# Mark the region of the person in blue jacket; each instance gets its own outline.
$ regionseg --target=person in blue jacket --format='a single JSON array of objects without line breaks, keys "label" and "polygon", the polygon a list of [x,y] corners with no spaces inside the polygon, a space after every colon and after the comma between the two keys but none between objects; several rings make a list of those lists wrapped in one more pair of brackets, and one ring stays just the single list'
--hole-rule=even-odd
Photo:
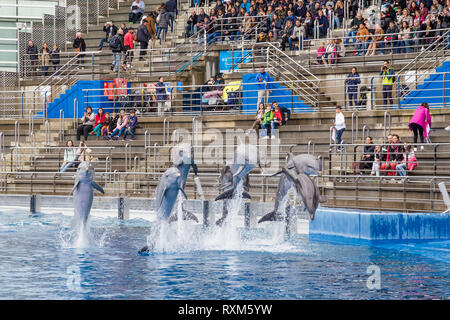
[{"label": "person in blue jacket", "polygon": [[353,67],[351,73],[347,75],[346,83],[347,91],[349,102],[349,106],[352,107],[354,101],[355,108],[357,105],[357,100],[358,86],[361,82],[360,77],[357,71],[357,67]]},{"label": "person in blue jacket", "polygon": [[162,117],[164,110],[165,106],[165,102],[168,100],[168,96],[166,90],[166,86],[165,86],[163,77],[159,77],[159,82],[157,82],[155,86],[156,95],[157,107],[158,115]]},{"label": "person in blue jacket", "polygon": [[257,104],[258,106],[263,98],[264,98],[264,103],[268,104],[268,98],[270,93],[272,93],[272,86],[270,77],[268,73],[266,72],[264,67],[260,67],[260,73],[257,74],[255,79],[256,79],[257,84],[258,88],[258,99]]}]

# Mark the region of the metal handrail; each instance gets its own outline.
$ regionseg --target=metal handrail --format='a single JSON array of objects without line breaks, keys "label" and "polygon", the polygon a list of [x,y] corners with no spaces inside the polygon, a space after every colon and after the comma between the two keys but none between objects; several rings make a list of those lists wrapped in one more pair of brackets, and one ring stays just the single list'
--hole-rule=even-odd
[{"label": "metal handrail", "polygon": [[[385,111],[384,113],[383,128],[383,140],[385,144],[386,142],[386,130],[388,124],[389,127],[389,135],[391,132],[391,113],[389,111]],[[387,116],[388,116],[389,121],[387,124],[386,122]]]},{"label": "metal handrail", "polygon": [[64,141],[64,131],[65,133],[64,126],[65,121],[64,116],[64,110],[62,109],[60,109],[60,114],[59,131],[59,140],[60,142]]}]

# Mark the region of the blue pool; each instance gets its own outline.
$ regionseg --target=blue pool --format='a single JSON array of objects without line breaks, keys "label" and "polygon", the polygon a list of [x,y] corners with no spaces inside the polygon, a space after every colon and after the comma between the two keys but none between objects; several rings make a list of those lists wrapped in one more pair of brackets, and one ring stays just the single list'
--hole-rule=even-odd
[{"label": "blue pool", "polygon": [[[389,247],[375,247],[351,245],[336,245],[323,242],[310,242],[307,235],[299,235],[288,241],[269,228],[251,232],[241,229],[234,235],[216,236],[220,231],[215,230],[206,235],[200,226],[191,226],[183,231],[189,235],[179,245],[147,256],[141,256],[136,253],[146,241],[152,222],[144,219],[134,219],[122,221],[109,217],[92,217],[90,232],[91,236],[90,245],[86,248],[76,248],[72,246],[73,234],[70,215],[56,212],[30,217],[25,209],[7,209],[3,207],[0,211],[0,299],[446,299],[450,298],[450,241],[444,241],[434,244],[393,245]],[[368,281],[371,276],[368,272],[374,266],[380,270],[380,289],[369,288]]]}]

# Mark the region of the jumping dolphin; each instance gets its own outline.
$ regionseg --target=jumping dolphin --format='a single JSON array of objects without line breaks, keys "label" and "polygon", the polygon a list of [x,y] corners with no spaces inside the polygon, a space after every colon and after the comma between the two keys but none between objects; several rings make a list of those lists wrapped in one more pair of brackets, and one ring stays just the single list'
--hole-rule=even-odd
[{"label": "jumping dolphin", "polygon": [[80,164],[77,170],[75,184],[72,190],[75,212],[75,216],[77,221],[85,225],[89,215],[92,205],[93,200],[94,188],[103,194],[104,194],[104,189],[94,181],[95,173],[94,167],[91,163],[83,161]]},{"label": "jumping dolphin", "polygon": [[228,205],[229,201],[233,196],[237,186],[242,181],[244,189],[242,195],[243,198],[252,199],[248,192],[250,186],[248,173],[256,166],[261,168],[259,152],[256,146],[245,144],[240,144],[237,148],[234,157],[233,163],[224,166],[221,171],[219,179],[219,188],[222,193],[214,199],[217,201],[220,200],[224,200],[222,217],[216,221],[216,225],[222,225],[228,214]]},{"label": "jumping dolphin", "polygon": [[[195,176],[198,179],[197,175],[198,171],[197,167],[194,162],[191,146],[187,144],[183,144],[174,149],[173,159],[173,166],[166,170],[161,177],[155,192],[155,208],[158,221],[167,221],[170,223],[177,220],[177,215],[171,215],[179,193],[180,191],[187,200],[187,197],[184,188],[186,184],[188,175],[191,167],[193,167]],[[193,220],[199,222],[196,216],[183,208],[183,220]],[[148,244],[139,250],[138,254],[147,254],[152,248]]]},{"label": "jumping dolphin", "polygon": [[293,185],[297,193],[303,201],[305,208],[309,213],[312,221],[314,220],[315,212],[319,203],[325,201],[320,196],[318,188],[309,176],[312,175],[319,175],[322,169],[321,167],[321,163],[317,157],[308,154],[304,154],[295,156],[291,153],[289,153],[287,163],[285,167],[274,175],[280,174],[280,178],[276,195],[274,210],[261,218],[258,222],[259,223],[266,221],[278,221],[282,220],[282,216],[278,211],[281,203]]}]

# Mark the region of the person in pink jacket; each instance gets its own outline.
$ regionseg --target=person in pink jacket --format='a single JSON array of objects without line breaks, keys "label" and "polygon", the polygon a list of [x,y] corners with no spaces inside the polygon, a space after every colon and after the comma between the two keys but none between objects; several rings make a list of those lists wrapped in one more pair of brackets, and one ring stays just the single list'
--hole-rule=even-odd
[{"label": "person in pink jacket", "polygon": [[[409,128],[413,131],[414,135],[414,151],[417,151],[417,146],[416,146],[418,135],[420,135],[421,143],[424,143],[424,140],[427,136],[427,124],[431,128],[431,118],[428,103],[424,102],[416,109],[414,114],[409,123]],[[423,150],[423,146],[421,146],[421,150]]]},{"label": "person in pink jacket", "polygon": [[[128,126],[128,118],[125,113],[125,110],[121,108],[119,118],[117,121],[117,125],[115,129],[109,137],[108,137],[110,141],[112,139],[116,140],[124,133]],[[115,135],[118,134],[118,135],[116,138]]]}]

